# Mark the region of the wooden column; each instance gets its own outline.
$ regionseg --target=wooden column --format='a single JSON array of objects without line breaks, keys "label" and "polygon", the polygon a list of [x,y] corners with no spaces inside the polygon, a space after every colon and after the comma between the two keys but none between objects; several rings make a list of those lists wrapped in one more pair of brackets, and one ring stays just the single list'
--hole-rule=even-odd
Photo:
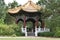
[{"label": "wooden column", "polygon": [[24,16],[24,29],[26,25],[26,16]]},{"label": "wooden column", "polygon": [[41,28],[44,28],[45,24],[43,19],[41,23]]},{"label": "wooden column", "polygon": [[15,23],[18,24],[18,20],[16,16],[15,21]]},{"label": "wooden column", "polygon": [[35,27],[37,28],[38,26],[38,17],[36,17]]}]

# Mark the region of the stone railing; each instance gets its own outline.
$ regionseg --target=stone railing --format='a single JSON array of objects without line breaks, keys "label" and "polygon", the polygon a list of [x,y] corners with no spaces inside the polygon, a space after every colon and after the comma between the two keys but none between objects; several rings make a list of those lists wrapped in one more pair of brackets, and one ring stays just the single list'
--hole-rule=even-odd
[{"label": "stone railing", "polygon": [[27,36],[27,29],[22,27],[21,28],[22,33],[26,34],[24,35]]},{"label": "stone railing", "polygon": [[45,32],[50,32],[50,29],[48,28],[35,28],[35,36],[38,36],[38,33]]},{"label": "stone railing", "polygon": [[[42,28],[38,27],[40,28],[35,28],[35,36],[38,36],[38,33],[43,32],[50,32],[50,29],[48,28]],[[21,28],[22,33],[26,34],[24,35],[27,36],[27,28],[25,28],[21,27]]]}]

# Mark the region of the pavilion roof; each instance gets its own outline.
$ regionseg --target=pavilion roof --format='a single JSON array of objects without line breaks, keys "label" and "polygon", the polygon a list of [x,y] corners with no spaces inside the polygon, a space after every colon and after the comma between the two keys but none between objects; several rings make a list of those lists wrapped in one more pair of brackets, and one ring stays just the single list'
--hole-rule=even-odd
[{"label": "pavilion roof", "polygon": [[14,13],[12,14],[17,13],[22,9],[23,11],[30,12],[37,12],[37,11],[42,9],[42,7],[38,5],[37,5],[31,1],[28,1],[27,3],[21,6],[13,8],[8,10],[9,13]]}]

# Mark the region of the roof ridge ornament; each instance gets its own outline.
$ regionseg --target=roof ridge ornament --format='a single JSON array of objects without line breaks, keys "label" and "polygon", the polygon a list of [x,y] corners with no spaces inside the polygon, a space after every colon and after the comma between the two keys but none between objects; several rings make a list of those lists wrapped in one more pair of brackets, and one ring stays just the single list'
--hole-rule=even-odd
[{"label": "roof ridge ornament", "polygon": [[32,0],[28,0],[28,1],[31,5]]},{"label": "roof ridge ornament", "polygon": [[30,1],[32,0],[27,0]]}]

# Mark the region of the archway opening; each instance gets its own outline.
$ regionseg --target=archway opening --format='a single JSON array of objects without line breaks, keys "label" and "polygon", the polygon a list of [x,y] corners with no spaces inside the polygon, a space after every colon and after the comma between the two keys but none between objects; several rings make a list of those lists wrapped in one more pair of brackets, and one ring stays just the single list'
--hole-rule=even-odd
[{"label": "archway opening", "polygon": [[25,22],[21,19],[20,19],[16,22],[18,22],[18,26],[22,27],[23,26],[23,22]]},{"label": "archway opening", "polygon": [[27,32],[31,32],[33,27],[33,23],[30,21],[29,20],[26,24],[27,28]]},{"label": "archway opening", "polygon": [[41,22],[39,20],[38,22],[38,28],[42,27],[41,26]]},{"label": "archway opening", "polygon": [[35,20],[31,18],[30,18],[26,20],[27,32],[35,32]]},{"label": "archway opening", "polygon": [[17,20],[18,24],[17,22],[18,28],[17,26],[16,30],[17,33],[15,34],[20,35],[25,35],[22,31],[21,27],[22,29],[23,25],[24,24],[22,19]]}]

